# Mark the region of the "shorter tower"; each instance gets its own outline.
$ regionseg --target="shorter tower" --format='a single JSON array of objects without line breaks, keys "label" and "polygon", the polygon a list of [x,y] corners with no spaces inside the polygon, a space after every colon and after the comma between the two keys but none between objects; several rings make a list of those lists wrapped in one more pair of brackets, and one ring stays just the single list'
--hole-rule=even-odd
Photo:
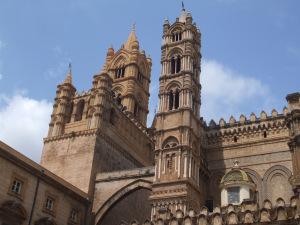
[{"label": "shorter tower", "polygon": [[58,85],[57,88],[55,100],[53,107],[53,111],[51,115],[51,120],[49,126],[48,137],[50,137],[60,135],[64,133],[65,124],[71,121],[71,115],[73,108],[72,98],[74,97],[76,90],[72,83],[72,76],[71,65],[69,65],[69,70],[66,77],[65,81],[61,84]]},{"label": "shorter tower", "polygon": [[133,29],[126,43],[116,53],[112,47],[108,49],[105,62],[101,72],[93,77],[92,86],[90,90],[78,93],[72,84],[72,75],[70,70],[65,81],[57,87],[57,91],[49,128],[48,136],[44,140],[44,145],[41,162],[43,166],[92,196],[94,187],[94,179],[97,173],[113,171],[153,165],[153,141],[145,128],[148,111],[149,88],[151,67],[151,59],[145,56],[144,52],[139,50],[139,44]]}]

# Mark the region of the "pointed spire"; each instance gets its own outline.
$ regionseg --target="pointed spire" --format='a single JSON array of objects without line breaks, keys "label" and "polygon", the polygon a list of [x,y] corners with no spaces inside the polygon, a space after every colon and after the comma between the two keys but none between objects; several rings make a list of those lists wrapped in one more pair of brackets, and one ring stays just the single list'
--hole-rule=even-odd
[{"label": "pointed spire", "polygon": [[71,63],[69,63],[69,67],[67,75],[65,80],[64,83],[72,84],[72,67]]},{"label": "pointed spire", "polygon": [[136,27],[135,22],[132,27],[132,29],[130,33],[126,43],[125,42],[124,48],[128,50],[138,50],[139,48],[139,43],[135,33]]},{"label": "pointed spire", "polygon": [[106,73],[107,71],[107,67],[112,58],[113,58],[114,54],[114,49],[112,45],[113,44],[111,44],[107,51],[106,58],[102,68],[100,72],[100,74],[102,73]]},{"label": "pointed spire", "polygon": [[182,11],[185,11],[184,2],[182,0]]}]

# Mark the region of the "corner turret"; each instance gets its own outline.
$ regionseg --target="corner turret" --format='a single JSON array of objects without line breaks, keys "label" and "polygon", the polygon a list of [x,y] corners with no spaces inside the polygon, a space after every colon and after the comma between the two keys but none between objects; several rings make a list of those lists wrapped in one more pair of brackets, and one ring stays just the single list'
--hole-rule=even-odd
[{"label": "corner turret", "polygon": [[63,133],[65,124],[69,122],[71,120],[71,116],[73,107],[72,102],[72,98],[74,97],[76,90],[72,83],[72,76],[71,63],[69,66],[69,70],[65,79],[64,82],[58,85],[56,93],[55,102],[53,106],[53,111],[51,115],[51,121],[49,125],[48,137],[51,137],[60,135]]}]

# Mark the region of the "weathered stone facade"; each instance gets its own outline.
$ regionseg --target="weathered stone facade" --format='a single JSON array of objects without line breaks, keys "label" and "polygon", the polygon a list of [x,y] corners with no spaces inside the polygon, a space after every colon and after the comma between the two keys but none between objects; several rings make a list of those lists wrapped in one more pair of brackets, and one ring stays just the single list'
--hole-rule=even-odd
[{"label": "weathered stone facade", "polygon": [[[71,205],[77,205],[87,216],[77,224],[92,224],[103,225],[127,223],[134,218],[145,224],[190,224],[209,225],[263,223],[268,222],[272,224],[296,224],[299,217],[300,167],[299,163],[300,155],[300,93],[287,95],[288,106],[280,114],[274,109],[270,115],[262,111],[259,117],[252,113],[248,118],[242,114],[238,120],[232,117],[227,123],[223,118],[217,123],[212,121],[207,124],[200,115],[201,99],[201,86],[200,82],[201,68],[201,34],[190,13],[183,9],[179,18],[172,24],[166,19],[163,25],[163,33],[161,51],[161,60],[162,68],[159,80],[159,105],[151,127],[146,127],[149,97],[149,87],[152,61],[139,47],[134,28],[123,46],[116,53],[112,47],[108,49],[105,63],[101,71],[93,77],[92,86],[89,91],[78,93],[72,83],[72,73],[70,69],[64,82],[58,85],[48,135],[45,139],[40,167],[19,154],[16,160],[11,160],[10,156],[18,153],[4,152],[1,156],[1,178],[4,183],[0,197],[0,204],[18,200],[6,193],[9,187],[10,178],[15,174],[28,180],[24,201],[17,203],[22,221],[11,224],[27,224],[28,218],[22,211],[30,212],[37,176],[41,181],[40,194],[37,194],[37,210],[32,217],[32,221],[45,218],[52,218],[35,224],[67,224]],[[50,192],[59,203],[57,215],[44,215],[42,209],[44,202],[43,194]],[[7,206],[0,207],[0,224],[7,224],[3,211]]]},{"label": "weathered stone facade", "polygon": [[[21,225],[64,224],[88,224],[90,217],[89,211],[91,202],[88,198],[88,195],[52,173],[43,167],[32,161],[13,149],[1,142],[0,143],[0,225]],[[47,198],[51,199],[52,203],[47,203]],[[73,212],[75,213],[73,219],[70,217]]]}]

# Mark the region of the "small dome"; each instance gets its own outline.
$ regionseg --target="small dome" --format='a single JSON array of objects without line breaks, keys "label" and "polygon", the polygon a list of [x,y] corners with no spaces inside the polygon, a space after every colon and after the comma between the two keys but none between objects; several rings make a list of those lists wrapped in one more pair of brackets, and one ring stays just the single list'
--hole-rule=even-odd
[{"label": "small dome", "polygon": [[252,179],[248,176],[246,172],[241,169],[237,168],[233,168],[233,169],[224,175],[221,181],[221,185],[223,185],[235,183],[253,183]]}]

